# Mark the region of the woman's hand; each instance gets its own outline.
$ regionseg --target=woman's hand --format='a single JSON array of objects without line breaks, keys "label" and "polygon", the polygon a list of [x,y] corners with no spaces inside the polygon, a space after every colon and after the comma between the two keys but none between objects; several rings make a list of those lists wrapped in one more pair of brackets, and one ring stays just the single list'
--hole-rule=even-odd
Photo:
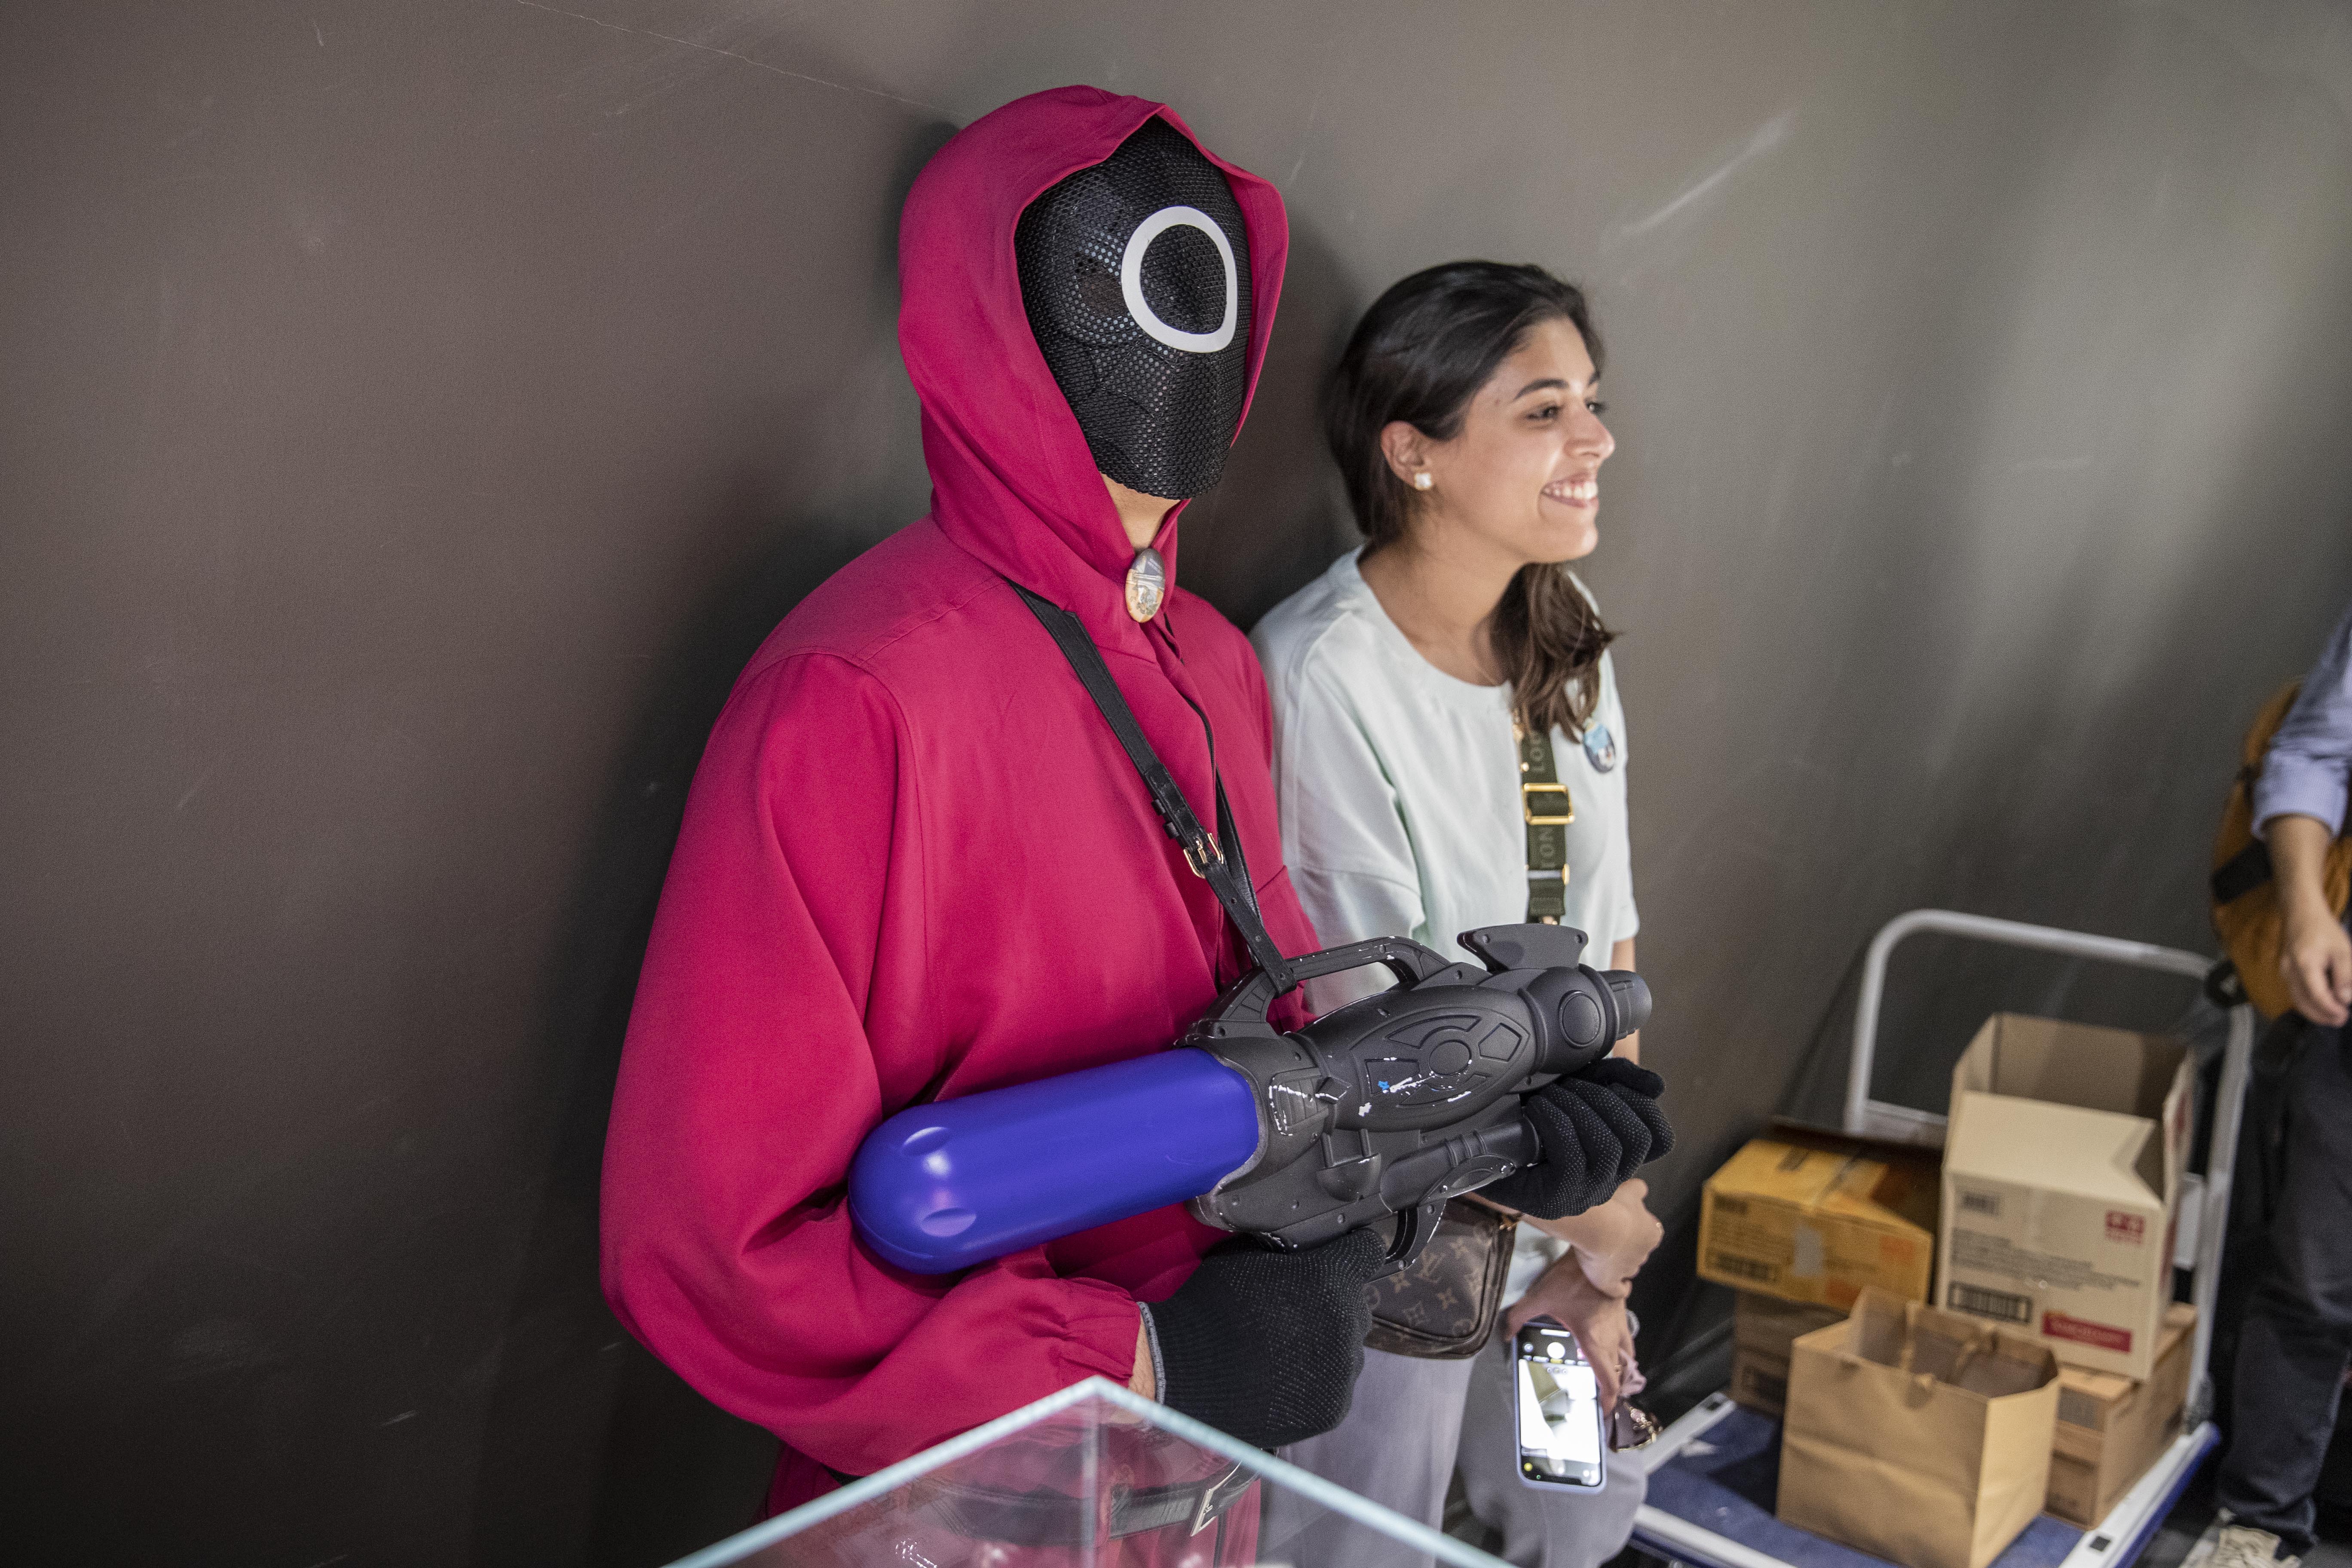
[{"label": "woman's hand", "polygon": [[1633,1364],[1633,1341],[1624,1300],[1594,1286],[1571,1255],[1557,1261],[1506,1314],[1506,1331],[1513,1333],[1536,1318],[1550,1318],[1571,1331],[1594,1372],[1603,1414],[1613,1411],[1621,1395],[1623,1369]]},{"label": "woman's hand", "polygon": [[1578,1215],[1557,1220],[1544,1220],[1527,1215],[1519,1216],[1523,1223],[1572,1246],[1586,1275],[1599,1289],[1622,1298],[1630,1289],[1631,1282],[1663,1237],[1663,1226],[1646,1208],[1647,1182],[1635,1177],[1622,1184],[1609,1201]]},{"label": "woman's hand", "polygon": [[1637,1177],[1624,1184],[1608,1204],[1595,1211],[1604,1218],[1606,1234],[1599,1245],[1577,1245],[1576,1255],[1589,1280],[1620,1300],[1629,1293],[1633,1279],[1663,1238],[1663,1225],[1646,1206],[1647,1183]]}]

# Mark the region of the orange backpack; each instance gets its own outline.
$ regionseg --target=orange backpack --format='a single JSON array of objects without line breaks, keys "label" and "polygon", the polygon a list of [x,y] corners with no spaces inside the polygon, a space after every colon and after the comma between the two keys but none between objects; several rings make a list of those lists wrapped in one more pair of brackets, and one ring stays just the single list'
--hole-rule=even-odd
[{"label": "orange backpack", "polygon": [[[2292,998],[2279,968],[2284,917],[2266,844],[2252,835],[2252,789],[2272,741],[2299,692],[2297,680],[2282,688],[2263,708],[2244,736],[2241,763],[2228,797],[2214,846],[2210,882],[2212,922],[2248,998],[2263,1015],[2275,1017],[2293,1008]],[[2340,836],[2331,844],[2324,867],[2323,886],[2332,910],[2341,918],[2352,890],[2352,837]]]}]

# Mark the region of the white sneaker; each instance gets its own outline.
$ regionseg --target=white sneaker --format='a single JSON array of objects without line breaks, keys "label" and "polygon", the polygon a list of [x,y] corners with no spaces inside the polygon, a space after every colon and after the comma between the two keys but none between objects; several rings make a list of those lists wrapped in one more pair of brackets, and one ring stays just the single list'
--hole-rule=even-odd
[{"label": "white sneaker", "polygon": [[2221,1527],[2205,1568],[2296,1568],[2302,1560],[2298,1556],[2276,1554],[2281,1539],[2275,1534],[2256,1528],[2233,1524]]}]

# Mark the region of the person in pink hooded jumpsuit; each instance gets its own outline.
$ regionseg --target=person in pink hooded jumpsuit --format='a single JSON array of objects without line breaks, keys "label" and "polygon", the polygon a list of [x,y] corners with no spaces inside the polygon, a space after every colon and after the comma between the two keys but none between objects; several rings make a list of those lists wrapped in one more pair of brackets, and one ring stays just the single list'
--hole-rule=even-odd
[{"label": "person in pink hooded jumpsuit", "polygon": [[[1269,772],[1269,694],[1248,640],[1201,598],[1172,588],[1139,620],[1128,599],[1138,544],[1025,311],[1015,225],[1043,192],[1109,157],[1156,119],[1198,145],[1162,104],[1073,87],[1020,99],[963,130],[931,160],[908,195],[900,237],[901,350],[920,405],[932,510],[843,569],[787,616],[738,679],[697,773],[637,989],[610,1124],[603,1182],[603,1283],[622,1322],[701,1394],[784,1441],[770,1507],[787,1508],[1091,1375],[1151,1387],[1140,1303],[1216,1294],[1202,1256],[1223,1237],[1171,1206],[940,1278],[911,1274],[878,1259],[854,1234],[843,1184],[860,1138],[911,1101],[963,1095],[1164,1049],[1249,963],[1208,883],[1188,868],[1109,728],[1013,583],[1078,616],[1152,744],[1204,821],[1221,776],[1267,928],[1286,954],[1317,946],[1284,869]],[[1187,1320],[1193,1346],[1262,1320],[1330,1351],[1350,1383],[1366,1323],[1361,1289],[1381,1245],[1359,1232],[1296,1289],[1275,1278],[1265,1320],[1232,1310],[1231,1290]],[[1244,228],[1245,356],[1231,395],[1234,424],[1263,362],[1287,249],[1283,203],[1268,184],[1211,155]],[[1172,1342],[1159,1396],[1181,1409],[1222,1375],[1199,1353],[1180,1371]],[[1172,573],[1181,504],[1170,507],[1150,542]],[[1336,1424],[1328,1404],[1273,1386],[1266,1396]],[[1234,1369],[1255,1387],[1290,1375],[1244,1360]]]}]

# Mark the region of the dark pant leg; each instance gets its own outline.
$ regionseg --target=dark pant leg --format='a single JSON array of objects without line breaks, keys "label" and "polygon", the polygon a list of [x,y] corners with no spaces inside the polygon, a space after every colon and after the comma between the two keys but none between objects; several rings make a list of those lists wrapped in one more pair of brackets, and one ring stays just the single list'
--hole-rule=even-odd
[{"label": "dark pant leg", "polygon": [[2248,1303],[2237,1355],[2231,1444],[2217,1479],[2217,1500],[2237,1521],[2277,1533],[2297,1552],[2309,1549],[2315,1513],[2312,1497],[2333,1430],[2344,1376],[2352,1356],[2352,1086],[2339,1031],[2307,1026],[2307,1039],[2289,1076],[2282,1180],[2258,1277]]}]

